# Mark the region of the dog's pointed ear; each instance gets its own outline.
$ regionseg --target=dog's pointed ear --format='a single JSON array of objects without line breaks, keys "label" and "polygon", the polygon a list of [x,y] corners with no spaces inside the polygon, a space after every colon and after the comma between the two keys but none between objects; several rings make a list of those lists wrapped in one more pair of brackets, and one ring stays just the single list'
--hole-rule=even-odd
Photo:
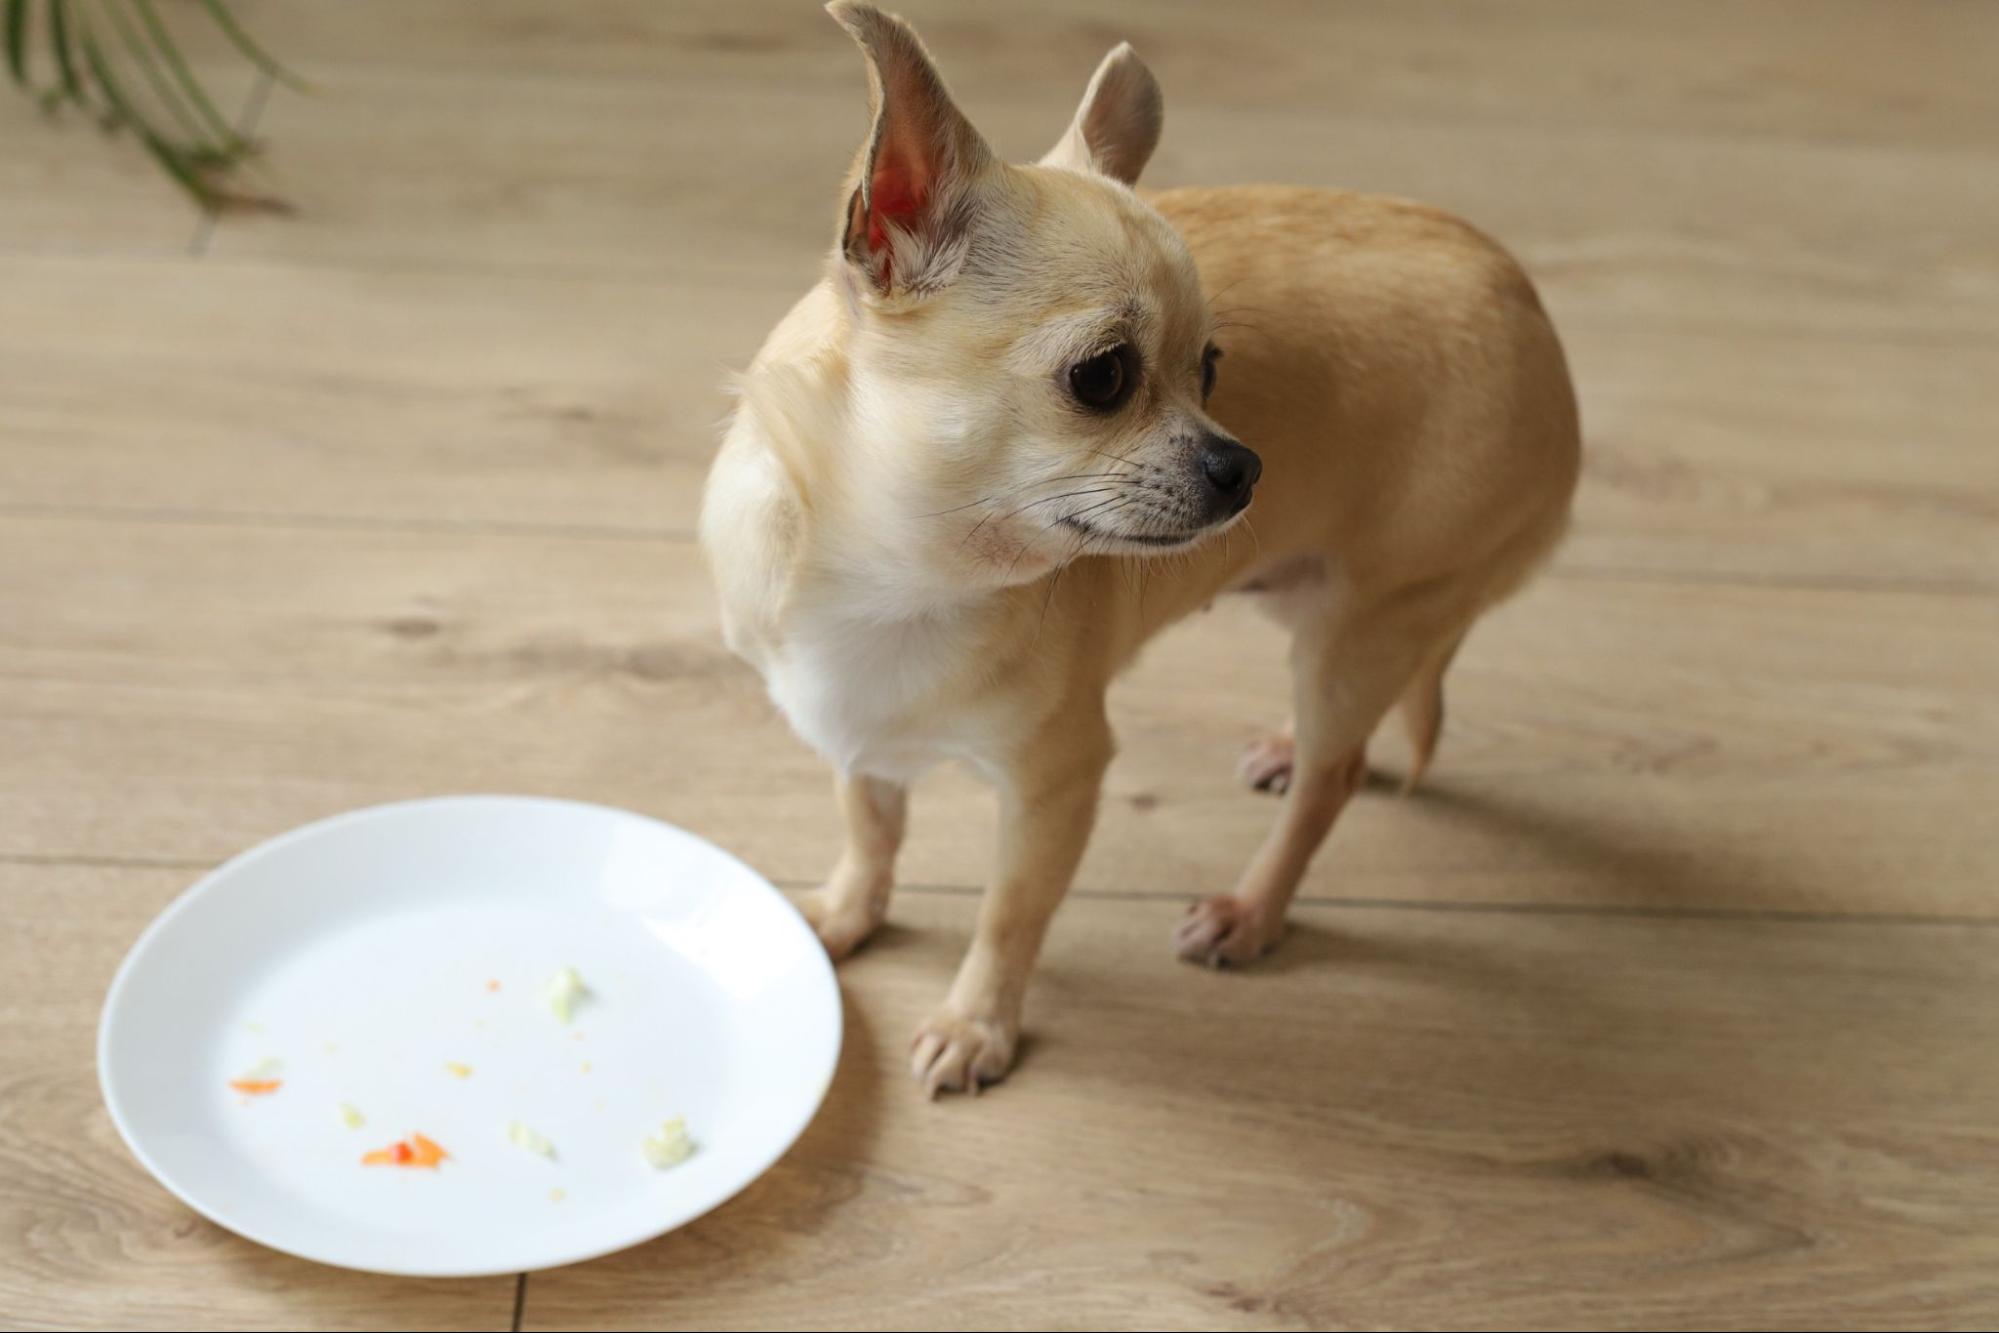
[{"label": "dog's pointed ear", "polygon": [[1153,75],[1128,42],[1119,44],[1102,61],[1088,85],[1072,123],[1060,141],[1041,160],[1042,164],[1082,171],[1094,171],[1129,185],[1134,184],[1157,145],[1163,122],[1163,97]]},{"label": "dog's pointed ear", "polygon": [[995,163],[994,155],[953,102],[915,32],[899,18],[853,0],[832,0],[826,8],[863,50],[869,78],[873,124],[858,161],[843,220],[841,251],[878,296],[921,296],[946,284],[962,262],[975,218],[979,180]]}]

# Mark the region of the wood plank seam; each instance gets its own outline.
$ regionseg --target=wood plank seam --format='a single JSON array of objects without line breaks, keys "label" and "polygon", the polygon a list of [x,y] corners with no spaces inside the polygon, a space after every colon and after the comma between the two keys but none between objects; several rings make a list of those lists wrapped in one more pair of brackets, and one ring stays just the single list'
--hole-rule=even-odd
[{"label": "wood plank seam", "polygon": [[[1418,900],[1357,896],[1298,898],[1299,909],[1417,911],[1443,914],[1572,916],[1598,918],[1716,921],[1802,925],[1860,924],[1893,927],[1908,926],[1999,927],[1999,918],[1949,913],[1855,912],[1748,908],[1682,908],[1528,901]],[[175,870],[203,876],[221,863],[189,858],[118,857],[86,854],[0,853],[0,866]],[[1170,902],[1191,900],[1192,892],[1098,889],[1079,884],[1068,894],[1072,899],[1105,902]],[[983,885],[928,882],[897,885],[897,894],[948,897],[976,897],[984,892]],[[777,877],[771,881],[784,892],[807,892],[817,883]]]}]

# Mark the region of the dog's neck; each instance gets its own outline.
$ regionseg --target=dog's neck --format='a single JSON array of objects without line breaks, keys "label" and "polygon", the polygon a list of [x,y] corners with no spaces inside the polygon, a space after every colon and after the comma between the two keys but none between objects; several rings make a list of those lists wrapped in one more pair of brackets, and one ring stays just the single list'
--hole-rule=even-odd
[{"label": "dog's neck", "polygon": [[[850,370],[842,349],[849,339],[841,329],[826,329],[824,341],[761,362],[738,384],[741,404],[730,433],[739,448],[767,455],[783,478],[796,523],[787,542],[785,620],[800,612],[819,622],[829,618],[879,624],[959,622],[1004,610],[1018,600],[1020,588],[975,567],[962,553],[927,549],[932,537],[893,492],[893,477],[882,492],[856,492],[862,483],[852,460],[870,451],[870,441],[857,435],[870,428],[847,409]],[[841,307],[836,317],[844,323],[849,313]]]},{"label": "dog's neck", "polygon": [[[759,665],[775,702],[802,736],[842,770],[908,780],[942,758],[956,757],[985,763],[987,746],[976,725],[966,725],[962,702],[980,691],[996,651],[1017,638],[1010,625],[1019,591],[951,585],[922,574],[923,565],[898,545],[895,525],[873,524],[819,490],[785,494],[772,507],[780,523],[794,525],[767,578],[743,581],[750,593],[728,608],[734,645]],[[735,447],[756,448],[763,442],[741,438]],[[717,567],[725,589],[731,572]]]}]

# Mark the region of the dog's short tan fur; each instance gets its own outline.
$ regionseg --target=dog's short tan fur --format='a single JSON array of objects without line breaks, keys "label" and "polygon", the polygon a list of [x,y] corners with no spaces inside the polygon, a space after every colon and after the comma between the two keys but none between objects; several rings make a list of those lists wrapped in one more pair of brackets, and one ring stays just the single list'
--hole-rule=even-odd
[{"label": "dog's short tan fur", "polygon": [[[1561,349],[1529,283],[1507,254],[1463,222],[1405,200],[1277,187],[1173,190],[1141,198],[1130,187],[1160,132],[1158,87],[1127,46],[1106,57],[1069,131],[1040,165],[1001,164],[958,112],[908,26],[863,5],[837,2],[829,8],[862,46],[873,92],[874,128],[851,173],[827,275],[777,328],[741,382],[741,402],[711,476],[701,526],[732,646],[759,667],[795,728],[834,762],[848,846],[807,912],[836,958],[857,946],[884,919],[910,780],[937,760],[963,759],[994,781],[1002,803],[1001,845],[972,946],[943,1006],[916,1036],[912,1068],[926,1090],[978,1088],[1011,1065],[1028,973],[1087,842],[1112,741],[1104,709],[1108,684],[1154,633],[1223,593],[1254,596],[1292,631],[1293,724],[1250,754],[1245,775],[1284,794],[1276,825],[1233,889],[1194,904],[1175,939],[1186,959],[1247,964],[1274,942],[1306,864],[1363,776],[1366,739],[1399,699],[1421,772],[1442,724],[1441,676],[1475,617],[1523,581],[1562,533],[1578,468],[1578,422]],[[1234,436],[1262,459],[1253,505],[1238,517],[1218,512],[1210,457]],[[1081,362],[1128,355],[1139,368],[1119,409],[1098,414],[1079,406]],[[1212,400],[1202,401],[1202,360],[1211,340],[1224,354]]]}]

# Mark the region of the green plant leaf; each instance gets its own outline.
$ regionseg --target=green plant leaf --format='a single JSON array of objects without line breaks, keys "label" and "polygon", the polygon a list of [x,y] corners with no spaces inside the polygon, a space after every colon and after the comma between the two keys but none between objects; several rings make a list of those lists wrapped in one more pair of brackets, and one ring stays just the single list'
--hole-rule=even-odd
[{"label": "green plant leaf", "polygon": [[309,84],[283,66],[256,44],[238,24],[229,9],[219,0],[203,0],[203,4],[219,27],[244,56],[267,74],[299,91],[311,91]]},{"label": "green plant leaf", "polygon": [[81,105],[85,100],[83,87],[75,68],[68,34],[67,0],[49,0],[48,9],[50,40],[63,90],[71,100]]},{"label": "green plant leaf", "polygon": [[186,138],[194,144],[200,145],[205,138],[205,133],[170,82],[153,48],[147,44],[133,24],[121,0],[108,0],[103,6],[131,58],[131,63],[137,67],[150,86],[157,101],[178,124]]},{"label": "green plant leaf", "polygon": [[79,32],[78,39],[86,64],[108,104],[122,122],[131,126],[151,155],[204,209],[212,211],[219,206],[220,199],[191,163],[135,108],[116,79],[90,29],[86,26]]},{"label": "green plant leaf", "polygon": [[26,38],[27,0],[6,0],[5,21],[5,36],[7,61],[15,82],[25,87],[27,83],[26,60]]},{"label": "green plant leaf", "polygon": [[241,150],[242,142],[228,122],[218,112],[181,54],[151,0],[131,0],[146,27],[155,47],[164,58],[189,102],[211,128],[224,153],[232,155]]},{"label": "green plant leaf", "polygon": [[[129,126],[149,155],[206,211],[230,208],[288,211],[280,198],[230,189],[230,173],[255,166],[256,144],[239,135],[219,110],[182,54],[155,0],[0,0],[0,44],[15,81],[48,112],[66,99],[93,117],[107,134]],[[241,29],[224,0],[202,0],[202,6],[236,49],[266,76],[308,92],[310,87],[264,51]],[[29,67],[30,20],[37,3],[46,16],[47,42],[57,78],[53,87],[35,88]],[[132,78],[135,66],[152,93],[135,100],[121,78]],[[118,46],[127,63],[115,65],[107,52]]]},{"label": "green plant leaf", "polygon": [[151,129],[135,127],[143,145],[161,164],[198,202],[205,210],[214,211],[220,207],[220,198],[174,147]]}]

